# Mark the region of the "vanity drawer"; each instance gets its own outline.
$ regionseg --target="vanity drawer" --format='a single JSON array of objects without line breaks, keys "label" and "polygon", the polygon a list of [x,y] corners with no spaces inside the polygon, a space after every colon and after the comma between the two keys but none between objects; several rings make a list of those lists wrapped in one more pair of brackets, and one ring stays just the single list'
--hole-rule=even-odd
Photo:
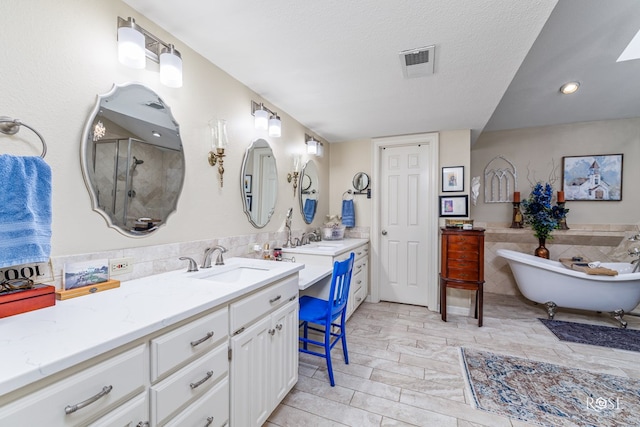
[{"label": "vanity drawer", "polygon": [[477,244],[461,243],[453,243],[449,242],[447,252],[449,254],[455,253],[460,254],[468,253],[476,258],[478,257],[479,249]]},{"label": "vanity drawer", "polygon": [[196,360],[159,383],[151,387],[151,425],[157,425],[162,423],[184,405],[207,392],[221,378],[227,375],[229,366],[227,345],[220,345],[218,348]]},{"label": "vanity drawer", "polygon": [[454,259],[450,258],[448,264],[448,269],[457,269],[471,271],[478,271],[478,264],[477,259],[470,260],[460,259]]},{"label": "vanity drawer", "polygon": [[362,246],[355,249],[354,248],[355,259],[357,260],[359,259],[368,257],[369,252],[369,248],[367,244],[366,244]]},{"label": "vanity drawer", "polygon": [[172,331],[151,340],[151,381],[153,382],[184,362],[211,349],[223,340],[228,339],[228,312],[226,307],[222,309],[202,317]]},{"label": "vanity drawer", "polygon": [[225,378],[213,388],[191,405],[184,411],[167,423],[166,427],[204,426],[215,427],[221,427],[227,424],[229,417],[229,383],[228,378]]},{"label": "vanity drawer", "polygon": [[353,295],[353,309],[357,308],[364,300],[366,296],[366,289],[363,287],[358,288]]},{"label": "vanity drawer", "polygon": [[148,355],[145,350],[145,346],[139,346],[52,384],[12,403],[0,408],[0,425],[5,426],[37,425],[50,427],[78,425],[98,414],[114,408],[134,393],[142,391],[146,382],[147,359]]},{"label": "vanity drawer", "polygon": [[292,297],[297,297],[298,293],[298,279],[296,275],[283,279],[283,280],[269,287],[230,305],[230,329],[232,334],[241,328],[247,326],[255,320],[261,317],[285,303]]}]

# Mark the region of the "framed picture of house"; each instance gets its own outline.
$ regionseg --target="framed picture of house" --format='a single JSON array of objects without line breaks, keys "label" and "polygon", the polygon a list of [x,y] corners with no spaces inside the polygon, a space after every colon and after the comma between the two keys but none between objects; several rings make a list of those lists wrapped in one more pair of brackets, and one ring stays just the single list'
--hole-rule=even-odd
[{"label": "framed picture of house", "polygon": [[457,166],[453,167],[442,167],[442,192],[459,192],[464,191],[464,166]]},{"label": "framed picture of house", "polygon": [[563,156],[562,188],[564,192],[566,201],[622,201],[622,182],[623,154],[608,154],[606,155],[571,156]]},{"label": "framed picture of house", "polygon": [[459,196],[440,196],[440,217],[468,217],[468,195],[461,195]]}]

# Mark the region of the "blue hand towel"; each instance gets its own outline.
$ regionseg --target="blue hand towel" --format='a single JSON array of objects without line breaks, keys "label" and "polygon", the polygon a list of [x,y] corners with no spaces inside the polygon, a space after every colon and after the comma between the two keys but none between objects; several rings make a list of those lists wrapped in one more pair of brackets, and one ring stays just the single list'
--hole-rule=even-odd
[{"label": "blue hand towel", "polygon": [[353,200],[342,200],[342,223],[345,227],[350,228],[355,227],[355,213]]},{"label": "blue hand towel", "polygon": [[5,267],[38,262],[47,262],[50,256],[51,242],[51,170],[49,166],[42,158],[33,156],[24,156],[0,155],[0,268]]},{"label": "blue hand towel", "polygon": [[310,223],[313,221],[315,214],[317,204],[317,200],[307,198],[305,201],[303,210],[306,223]]}]

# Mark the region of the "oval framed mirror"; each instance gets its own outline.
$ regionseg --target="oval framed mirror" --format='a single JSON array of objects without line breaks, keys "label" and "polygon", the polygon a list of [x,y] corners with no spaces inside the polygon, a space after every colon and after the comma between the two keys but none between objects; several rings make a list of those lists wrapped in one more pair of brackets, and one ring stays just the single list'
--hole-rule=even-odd
[{"label": "oval framed mirror", "polygon": [[313,222],[319,200],[319,181],[317,168],[313,160],[309,160],[302,169],[300,181],[299,200],[301,212],[305,223],[309,224]]},{"label": "oval framed mirror", "polygon": [[84,178],[91,197],[93,210],[101,214],[109,226],[129,237],[144,237],[156,231],[176,209],[184,181],[185,163],[181,138],[178,124],[172,115],[170,109],[154,91],[140,84],[131,83],[122,85],[116,85],[106,94],[98,95],[96,104],[86,123],[81,144],[81,165]]},{"label": "oval framed mirror", "polygon": [[370,182],[368,174],[367,174],[363,172],[359,172],[354,175],[352,183],[353,186],[356,191],[361,192],[365,190],[369,187]]},{"label": "oval framed mirror", "polygon": [[257,139],[250,144],[245,153],[241,169],[241,195],[244,202],[243,209],[250,223],[257,228],[262,228],[267,225],[275,210],[278,188],[278,180],[276,160],[269,143],[263,139]]}]

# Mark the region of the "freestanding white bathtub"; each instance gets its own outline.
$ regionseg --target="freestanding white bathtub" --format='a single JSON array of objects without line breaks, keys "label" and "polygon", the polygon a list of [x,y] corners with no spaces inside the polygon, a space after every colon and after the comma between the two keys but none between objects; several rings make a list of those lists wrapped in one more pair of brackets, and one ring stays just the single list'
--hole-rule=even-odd
[{"label": "freestanding white bathtub", "polygon": [[505,249],[498,249],[497,254],[507,260],[515,278],[519,290],[529,300],[546,305],[549,318],[553,318],[557,307],[606,312],[610,313],[624,328],[627,324],[622,318],[625,312],[633,310],[640,302],[640,272],[632,273],[634,266],[629,263],[601,263],[602,267],[618,270],[619,274],[615,276],[591,275],[582,272],[569,269],[559,262],[537,257],[527,254]]}]

